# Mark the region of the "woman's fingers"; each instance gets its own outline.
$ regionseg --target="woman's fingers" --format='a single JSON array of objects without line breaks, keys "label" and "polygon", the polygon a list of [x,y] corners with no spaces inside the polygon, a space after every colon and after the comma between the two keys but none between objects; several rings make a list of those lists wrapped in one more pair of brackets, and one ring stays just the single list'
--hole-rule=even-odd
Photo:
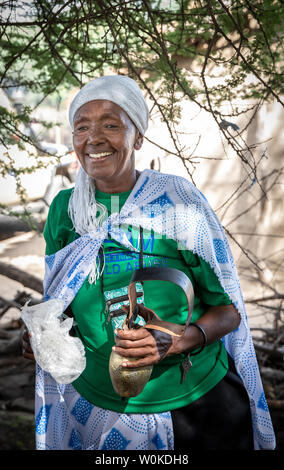
[{"label": "woman's fingers", "polygon": [[[113,348],[113,350],[122,356],[126,358],[126,362],[123,365],[126,367],[138,367],[138,366],[154,364],[158,362],[160,358],[157,346],[155,341],[152,335],[144,328],[141,328],[137,330],[116,330],[116,344]],[[127,358],[137,358],[137,361],[127,362]]]},{"label": "woman's fingers", "polygon": [[158,353],[157,349],[149,346],[145,346],[140,348],[123,348],[116,346],[112,348],[114,349],[113,350],[122,356],[128,358],[126,357],[135,358],[139,358],[149,356],[154,356]]},{"label": "woman's fingers", "polygon": [[139,327],[139,328],[132,329],[126,330],[128,329],[115,329],[114,333],[115,333],[118,338],[126,339],[135,340],[141,339],[147,337],[149,333],[147,329],[143,327]]},{"label": "woman's fingers", "polygon": [[125,362],[122,362],[122,367],[131,369],[132,368],[142,367],[146,366],[150,366],[155,364],[160,361],[158,356],[147,356],[140,359],[138,359],[135,361],[130,361],[125,358]]},{"label": "woman's fingers", "polygon": [[145,346],[154,346],[155,342],[154,338],[150,335],[148,331],[143,328],[139,330],[131,330],[127,331],[123,330],[117,330],[116,337],[115,341],[117,346],[124,348],[137,348]]},{"label": "woman's fingers", "polygon": [[22,340],[22,356],[28,359],[34,360],[34,354],[30,344],[30,340],[31,334],[25,329],[23,333]]},{"label": "woman's fingers", "polygon": [[34,354],[33,353],[29,353],[24,350],[22,355],[24,356],[22,357],[32,360],[36,359],[34,357]]}]

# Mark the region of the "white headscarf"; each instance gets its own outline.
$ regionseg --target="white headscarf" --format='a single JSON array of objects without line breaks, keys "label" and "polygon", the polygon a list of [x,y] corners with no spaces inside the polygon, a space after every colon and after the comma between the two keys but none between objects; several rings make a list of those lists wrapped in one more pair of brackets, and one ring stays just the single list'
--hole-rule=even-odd
[{"label": "white headscarf", "polygon": [[144,135],[148,127],[149,111],[142,92],[137,83],[132,79],[126,76],[120,75],[111,75],[97,78],[90,81],[80,90],[71,103],[69,110],[69,120],[72,130],[75,113],[80,107],[88,102],[95,100],[108,100],[113,102],[123,109],[133,122],[141,134]]}]

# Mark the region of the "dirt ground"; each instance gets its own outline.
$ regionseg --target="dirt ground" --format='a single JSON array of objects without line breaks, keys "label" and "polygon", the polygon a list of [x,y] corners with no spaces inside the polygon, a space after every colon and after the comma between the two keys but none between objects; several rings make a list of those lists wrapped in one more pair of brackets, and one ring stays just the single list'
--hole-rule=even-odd
[{"label": "dirt ground", "polygon": [[[22,357],[20,348],[11,354],[0,353],[0,450],[34,450],[35,446],[34,433],[34,416],[33,412],[34,402],[34,374],[35,370],[34,363]],[[6,238],[2,233],[0,245],[0,258],[2,262],[11,263],[15,266],[37,276],[42,279],[44,271],[43,255],[44,251],[44,243],[41,235],[30,232],[18,232]],[[276,436],[278,450],[284,450],[284,408],[272,408],[270,410]],[[10,308],[4,315],[0,316],[0,331],[9,325],[8,331],[11,336],[19,334],[20,325],[19,321],[20,313],[17,308]],[[23,291],[23,286],[12,280],[0,275],[0,298],[12,300],[18,291]],[[277,400],[281,399],[283,404],[284,392],[283,382],[276,390],[273,381],[263,381],[267,398]],[[25,288],[26,293],[32,294],[35,298],[41,298],[40,294]]]}]

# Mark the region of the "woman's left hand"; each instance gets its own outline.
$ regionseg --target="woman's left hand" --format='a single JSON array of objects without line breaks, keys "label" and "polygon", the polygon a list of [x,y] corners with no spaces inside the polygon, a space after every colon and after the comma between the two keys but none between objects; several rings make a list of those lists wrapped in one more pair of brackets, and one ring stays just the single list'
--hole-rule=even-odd
[{"label": "woman's left hand", "polygon": [[[125,362],[122,363],[123,366],[131,368],[156,364],[162,359],[168,355],[177,354],[181,351],[178,345],[178,338],[164,333],[155,337],[150,331],[143,327],[139,327],[141,328],[128,330],[120,329],[115,331],[116,335],[116,344],[113,348],[113,350],[125,358]],[[126,361],[129,357],[138,359],[135,361]]]}]

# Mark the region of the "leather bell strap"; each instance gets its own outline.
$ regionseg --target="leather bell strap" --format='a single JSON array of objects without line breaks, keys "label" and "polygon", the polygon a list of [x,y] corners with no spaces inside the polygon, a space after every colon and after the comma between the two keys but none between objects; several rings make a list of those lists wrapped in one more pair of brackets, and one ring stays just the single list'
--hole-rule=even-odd
[{"label": "leather bell strap", "polygon": [[[129,313],[128,318],[130,321],[134,311],[137,312],[137,294],[135,284],[136,282],[151,281],[157,280],[158,281],[169,281],[179,286],[183,291],[186,296],[188,308],[188,314],[186,324],[182,325],[161,320],[156,314],[148,309],[148,312],[152,312],[152,317],[146,323],[145,328],[158,330],[173,336],[181,336],[190,323],[193,309],[194,297],[194,292],[192,284],[187,275],[178,269],[165,267],[161,268],[155,267],[149,267],[147,268],[142,268],[134,271],[128,287],[129,305]],[[140,311],[143,317],[142,305]]]}]

